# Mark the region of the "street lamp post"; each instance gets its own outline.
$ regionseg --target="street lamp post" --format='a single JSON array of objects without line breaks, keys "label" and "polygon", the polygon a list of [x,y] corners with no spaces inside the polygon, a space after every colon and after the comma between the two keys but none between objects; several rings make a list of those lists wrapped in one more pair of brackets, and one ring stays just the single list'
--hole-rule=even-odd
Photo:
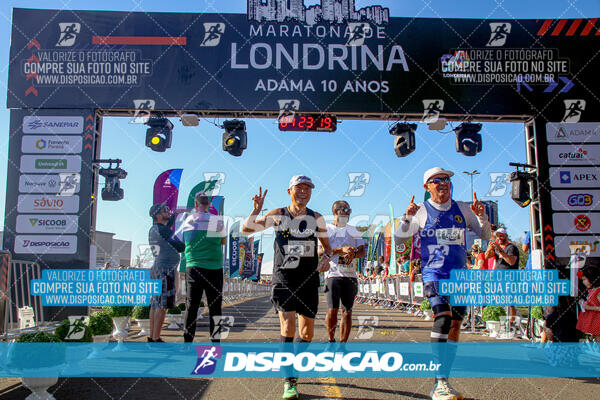
[{"label": "street lamp post", "polygon": [[473,199],[473,192],[474,194],[473,185],[473,176],[476,175],[480,174],[481,173],[477,170],[474,170],[470,172],[466,171],[464,171],[462,172],[470,176],[471,194],[471,199]]}]

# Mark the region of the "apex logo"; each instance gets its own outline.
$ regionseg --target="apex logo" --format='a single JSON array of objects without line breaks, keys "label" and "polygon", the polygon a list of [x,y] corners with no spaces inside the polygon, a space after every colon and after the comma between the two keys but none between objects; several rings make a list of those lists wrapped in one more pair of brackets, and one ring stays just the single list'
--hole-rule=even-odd
[{"label": "apex logo", "polygon": [[440,99],[423,99],[424,111],[422,121],[426,123],[435,123],[438,119],[444,107],[444,101]]},{"label": "apex logo", "polygon": [[369,23],[365,22],[348,22],[348,27],[350,34],[346,46],[362,46],[364,43],[366,37],[370,37],[372,33],[372,29]]},{"label": "apex logo", "polygon": [[565,113],[562,122],[570,123],[574,123],[579,122],[583,109],[585,111],[586,101],[581,99],[573,99],[569,100],[564,100],[565,108]]},{"label": "apex logo", "polygon": [[59,23],[60,35],[58,42],[56,44],[57,47],[70,47],[74,45],[78,34],[80,33],[80,23],[69,22],[67,23]]},{"label": "apex logo", "polygon": [[220,40],[225,31],[225,23],[211,23],[205,22],[207,23],[203,23],[205,31],[204,39],[200,45],[202,47],[212,47],[217,46],[220,42]]},{"label": "apex logo", "polygon": [[491,36],[489,40],[486,45],[486,47],[500,47],[504,45],[511,31],[511,23],[505,22],[497,22],[495,23],[490,23]]}]

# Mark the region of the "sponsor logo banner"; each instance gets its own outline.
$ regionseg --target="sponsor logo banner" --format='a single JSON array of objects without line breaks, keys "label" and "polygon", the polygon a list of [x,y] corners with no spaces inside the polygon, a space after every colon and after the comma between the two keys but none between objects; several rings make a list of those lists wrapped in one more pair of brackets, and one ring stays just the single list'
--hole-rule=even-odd
[{"label": "sponsor logo banner", "polygon": [[53,172],[81,172],[81,157],[77,155],[66,155],[54,156],[50,155],[46,156],[24,155],[21,158],[20,172],[31,172],[42,173],[50,171]]},{"label": "sponsor logo banner", "polygon": [[600,211],[600,190],[551,190],[552,210],[577,210],[596,211]]},{"label": "sponsor logo banner", "polygon": [[600,233],[600,213],[590,213],[577,212],[573,213],[553,213],[553,225],[555,233],[577,234],[582,233]]},{"label": "sponsor logo banner", "polygon": [[552,165],[579,165],[600,164],[600,145],[577,144],[573,145],[548,145],[548,153],[549,163]]},{"label": "sponsor logo banner", "polygon": [[51,136],[47,135],[43,136],[23,136],[21,149],[22,153],[58,153],[62,154],[69,153],[81,153],[82,149],[82,136]]},{"label": "sponsor logo banner", "polygon": [[77,213],[79,210],[79,195],[67,196],[43,195],[25,195],[19,195],[17,209],[19,213]]},{"label": "sponsor logo banner", "polygon": [[552,122],[546,124],[546,136],[549,143],[600,143],[600,122],[559,123]]},{"label": "sponsor logo banner", "polygon": [[586,236],[573,236],[555,236],[555,252],[558,257],[569,257],[573,254],[579,254],[591,257],[600,257],[600,235]]},{"label": "sponsor logo banner", "polygon": [[67,179],[75,175],[80,175],[78,174],[64,173],[66,174],[38,175],[21,175],[19,178],[19,192],[24,193],[37,193],[62,194],[66,191],[65,187],[68,186],[70,195],[80,192],[80,184],[78,180],[74,183],[70,182],[74,179]]},{"label": "sponsor logo banner", "polygon": [[77,233],[78,225],[78,215],[46,215],[26,214],[26,215],[17,215],[16,228],[17,233],[52,233],[56,234]]},{"label": "sponsor logo banner", "polygon": [[75,254],[77,249],[77,236],[73,235],[62,235],[58,236],[54,235],[17,235],[15,238],[14,252],[20,254],[38,254],[42,255],[47,254]]},{"label": "sponsor logo banner", "polygon": [[551,187],[588,187],[597,188],[600,183],[600,173],[598,168],[591,167],[589,168],[565,168],[556,167],[554,168],[550,168],[550,181]]},{"label": "sponsor logo banner", "polygon": [[22,129],[24,134],[79,134],[83,133],[84,125],[84,120],[82,116],[25,116],[23,119]]}]

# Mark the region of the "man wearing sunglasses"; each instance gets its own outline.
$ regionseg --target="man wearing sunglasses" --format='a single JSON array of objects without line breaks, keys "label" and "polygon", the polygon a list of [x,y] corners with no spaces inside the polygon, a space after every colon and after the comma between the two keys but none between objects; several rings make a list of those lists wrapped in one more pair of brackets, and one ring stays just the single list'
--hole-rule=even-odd
[{"label": "man wearing sunglasses", "polygon": [[151,279],[159,279],[162,283],[162,288],[160,296],[152,296],[151,300],[150,323],[150,336],[147,338],[148,342],[162,342],[160,335],[162,326],[165,318],[166,310],[175,306],[176,285],[175,284],[176,270],[179,263],[180,257],[179,253],[183,252],[185,248],[183,243],[172,238],[172,232],[171,227],[174,221],[169,208],[164,202],[159,204],[154,204],[150,209],[149,214],[153,220],[153,224],[149,232],[149,243],[152,249],[154,256],[154,261],[151,271]]},{"label": "man wearing sunglasses", "polygon": [[424,188],[432,196],[422,204],[415,204],[413,195],[402,219],[400,227],[396,231],[396,239],[401,242],[407,240],[414,233],[419,232],[421,240],[422,273],[424,286],[424,294],[429,300],[435,316],[430,338],[433,345],[434,358],[442,364],[435,381],[435,385],[430,395],[433,400],[459,400],[464,397],[449,385],[448,378],[450,369],[456,354],[456,343],[459,339],[460,328],[467,307],[453,307],[449,301],[449,296],[439,296],[439,280],[450,279],[450,270],[466,268],[466,254],[465,231],[467,227],[484,240],[488,240],[491,232],[489,222],[483,205],[473,193],[473,204],[451,200],[451,178],[455,173],[435,166],[425,172],[423,180]]},{"label": "man wearing sunglasses", "polygon": [[[355,297],[358,291],[357,268],[357,258],[364,257],[365,253],[364,241],[359,231],[353,226],[347,224],[351,211],[348,202],[341,200],[334,202],[332,209],[334,216],[333,224],[327,224],[327,232],[333,255],[329,262],[330,267],[326,274],[325,292],[328,309],[325,321],[330,342],[335,342],[335,333],[337,325],[340,302],[342,306],[342,315],[340,329],[340,342],[347,342],[352,326],[352,309]],[[323,253],[323,247],[319,247],[319,255]]]}]

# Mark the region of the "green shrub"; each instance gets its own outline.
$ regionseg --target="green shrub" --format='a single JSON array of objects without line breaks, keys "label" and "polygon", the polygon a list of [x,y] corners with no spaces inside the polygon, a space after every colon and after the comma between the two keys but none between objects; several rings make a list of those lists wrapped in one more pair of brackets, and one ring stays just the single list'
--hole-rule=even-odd
[{"label": "green shrub", "polygon": [[[92,332],[89,326],[85,324],[80,320],[75,320],[73,323],[73,328],[71,328],[71,323],[69,319],[64,319],[55,330],[55,334],[61,341],[68,342],[92,342]],[[81,338],[75,339],[66,337],[71,329],[71,336],[73,336],[82,330],[85,332]]]},{"label": "green shrub", "polygon": [[150,306],[135,306],[133,309],[132,314],[132,318],[137,320],[144,319],[148,319],[150,318],[149,313],[150,315]]},{"label": "green shrub", "polygon": [[113,328],[112,317],[103,311],[93,313],[90,317],[89,324],[93,336],[107,335],[111,333]]},{"label": "green shrub", "polygon": [[120,317],[131,316],[131,315],[133,308],[132,306],[107,306],[103,307],[103,312],[105,312],[110,316],[113,318]]},{"label": "green shrub", "polygon": [[541,306],[535,306],[534,308],[533,306],[531,313],[532,317],[539,320],[543,320],[543,311]]},{"label": "green shrub", "polygon": [[186,310],[186,304],[184,303],[180,303],[178,306],[178,307],[182,312]]},{"label": "green shrub", "polygon": [[60,338],[53,334],[46,332],[39,331],[34,333],[26,333],[19,336],[16,340],[16,342],[39,343],[52,343],[61,342]]},{"label": "green shrub", "polygon": [[65,363],[66,355],[66,349],[64,344],[60,344],[61,340],[54,334],[38,331],[40,332],[22,334],[16,340],[17,343],[58,343],[43,348],[43,356],[40,352],[26,351],[20,351],[23,349],[9,350],[7,362],[11,367],[25,369],[37,369],[47,367],[53,367]]},{"label": "green shrub", "polygon": [[498,306],[487,306],[483,308],[482,319],[485,321],[499,321],[501,316],[505,316],[506,314],[504,307]]},{"label": "green shrub", "polygon": [[167,314],[175,314],[173,315],[181,314],[181,311],[179,307],[172,307],[167,310]]},{"label": "green shrub", "polygon": [[424,299],[420,304],[420,308],[422,311],[431,310],[432,308],[428,299]]}]

